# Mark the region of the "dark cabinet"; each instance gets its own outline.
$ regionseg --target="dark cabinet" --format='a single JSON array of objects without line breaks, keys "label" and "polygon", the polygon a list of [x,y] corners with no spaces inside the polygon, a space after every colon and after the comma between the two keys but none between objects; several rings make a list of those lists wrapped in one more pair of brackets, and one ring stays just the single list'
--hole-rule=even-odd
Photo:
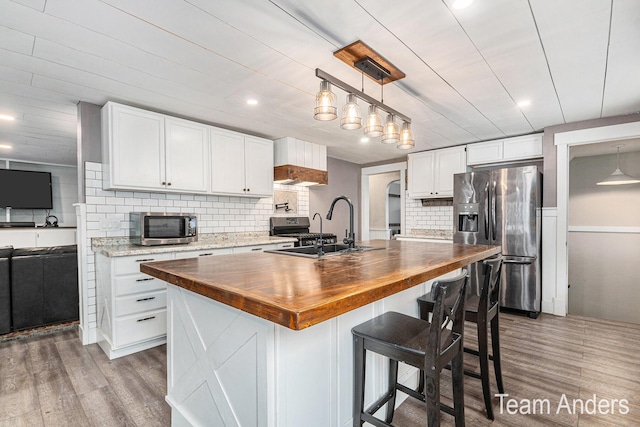
[{"label": "dark cabinet", "polygon": [[11,262],[11,296],[13,329],[18,330],[79,319],[78,274],[76,245],[48,248],[23,248],[14,250]]}]

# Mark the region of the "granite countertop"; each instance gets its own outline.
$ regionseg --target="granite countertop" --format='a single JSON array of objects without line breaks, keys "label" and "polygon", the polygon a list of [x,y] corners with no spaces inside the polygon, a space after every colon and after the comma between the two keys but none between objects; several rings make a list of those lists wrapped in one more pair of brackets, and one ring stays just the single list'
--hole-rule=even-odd
[{"label": "granite countertop", "polygon": [[179,252],[226,248],[294,242],[298,239],[270,236],[264,232],[246,232],[244,233],[222,233],[200,234],[197,242],[185,244],[153,246],[141,246],[131,244],[128,237],[103,238],[91,238],[91,247],[94,252],[110,257],[115,257],[150,254]]},{"label": "granite countertop", "polygon": [[453,230],[423,229],[414,229],[408,234],[398,234],[393,237],[398,238],[396,237],[404,238],[428,239],[449,240],[453,240]]},{"label": "granite countertop", "polygon": [[445,243],[376,240],[364,243],[386,249],[350,253],[338,256],[315,259],[269,253],[248,253],[145,263],[140,266],[142,272],[183,288],[294,330],[304,329],[470,264],[489,257],[500,252],[500,246],[468,245]]}]

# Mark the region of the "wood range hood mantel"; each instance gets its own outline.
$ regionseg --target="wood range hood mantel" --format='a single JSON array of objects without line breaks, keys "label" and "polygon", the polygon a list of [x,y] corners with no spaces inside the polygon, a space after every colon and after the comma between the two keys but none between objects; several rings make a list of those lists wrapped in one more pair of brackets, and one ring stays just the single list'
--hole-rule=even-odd
[{"label": "wood range hood mantel", "polygon": [[287,165],[274,166],[274,182],[284,184],[300,184],[304,183],[320,185],[324,185],[328,184],[328,172],[326,171],[288,164]]}]

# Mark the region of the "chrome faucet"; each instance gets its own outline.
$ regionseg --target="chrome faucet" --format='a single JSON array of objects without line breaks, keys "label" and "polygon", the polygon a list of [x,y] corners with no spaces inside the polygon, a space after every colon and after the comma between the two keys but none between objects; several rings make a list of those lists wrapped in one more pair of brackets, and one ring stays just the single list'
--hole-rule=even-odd
[{"label": "chrome faucet", "polygon": [[343,239],[343,243],[349,246],[350,249],[354,249],[355,245],[354,220],[354,210],[353,205],[349,198],[345,196],[339,196],[334,199],[331,204],[326,219],[331,221],[334,207],[337,201],[344,200],[349,206],[349,225],[350,229],[345,231],[345,238]]},{"label": "chrome faucet", "polygon": [[313,217],[312,219],[315,220],[316,216],[318,216],[320,221],[320,235],[319,239],[320,243],[318,246],[318,238],[316,238],[314,246],[318,252],[318,256],[320,256],[324,255],[324,240],[323,235],[322,218],[321,214],[316,212]]}]

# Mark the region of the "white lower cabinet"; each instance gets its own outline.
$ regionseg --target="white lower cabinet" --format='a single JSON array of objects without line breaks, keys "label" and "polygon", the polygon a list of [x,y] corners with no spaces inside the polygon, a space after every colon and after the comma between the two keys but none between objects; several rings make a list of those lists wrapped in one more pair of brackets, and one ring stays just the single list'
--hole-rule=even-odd
[{"label": "white lower cabinet", "polygon": [[260,252],[266,249],[275,249],[292,243],[245,246],[232,248],[210,249],[135,256],[111,257],[96,253],[96,292],[98,343],[110,359],[117,358],[166,343],[167,325],[167,284],[163,281],[140,272],[140,264],[148,262],[212,256],[248,252]]}]

